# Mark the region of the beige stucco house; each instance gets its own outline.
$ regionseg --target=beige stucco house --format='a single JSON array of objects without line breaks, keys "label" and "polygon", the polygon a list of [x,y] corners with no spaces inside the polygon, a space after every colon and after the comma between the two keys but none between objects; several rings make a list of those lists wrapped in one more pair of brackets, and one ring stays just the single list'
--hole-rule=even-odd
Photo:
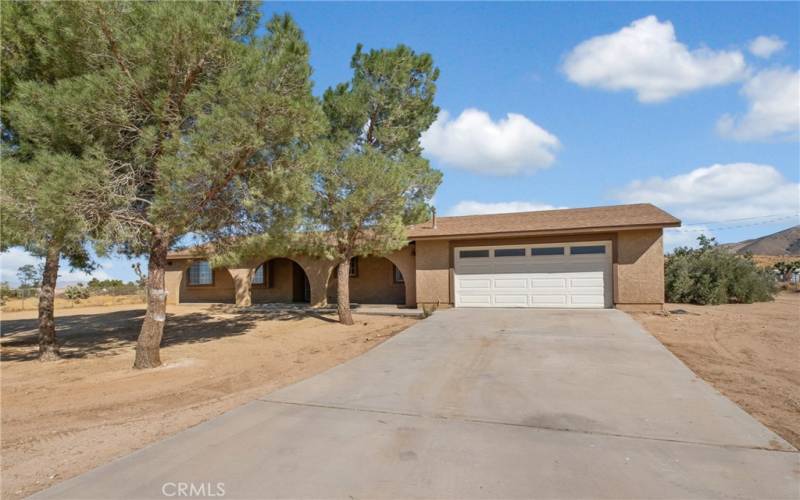
[{"label": "beige stucco house", "polygon": [[[651,204],[613,206],[473,216],[443,217],[407,228],[408,245],[386,257],[364,256],[353,259],[350,282],[351,302],[367,304],[430,305],[461,307],[525,307],[653,309],[662,307],[664,298],[663,228],[680,226],[679,220]],[[213,269],[190,249],[170,253],[167,275],[168,302],[223,302],[239,304],[305,302],[313,306],[323,306],[335,299],[335,263],[302,255],[271,255],[234,267]]]}]

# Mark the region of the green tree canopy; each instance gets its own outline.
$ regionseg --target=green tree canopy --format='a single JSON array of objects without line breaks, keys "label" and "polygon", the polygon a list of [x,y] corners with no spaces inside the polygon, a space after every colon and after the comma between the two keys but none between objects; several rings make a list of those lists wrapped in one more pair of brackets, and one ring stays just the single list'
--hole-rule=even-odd
[{"label": "green tree canopy", "polygon": [[439,72],[429,54],[417,54],[406,46],[364,52],[359,44],[351,61],[354,73],[351,81],[326,90],[322,105],[331,128],[315,150],[316,169],[313,174],[314,203],[310,204],[308,221],[311,231],[303,235],[317,253],[339,262],[337,273],[339,315],[342,323],[351,324],[348,281],[350,258],[360,255],[385,255],[404,246],[406,225],[424,220],[429,214],[428,204],[441,180],[441,173],[430,167],[429,162],[421,156],[420,136],[435,120],[438,109],[433,103]]},{"label": "green tree canopy", "polygon": [[268,22],[265,36],[255,35],[258,19],[256,6],[249,2],[79,2],[73,11],[85,24],[84,35],[96,40],[86,58],[93,71],[70,80],[56,82],[56,95],[43,96],[37,105],[65,110],[66,126],[89,136],[99,159],[109,172],[103,199],[94,206],[93,219],[105,221],[100,239],[128,254],[148,256],[148,310],[137,345],[135,367],[144,368],[160,365],[159,349],[165,318],[164,276],[167,251],[188,234],[217,241],[219,246],[242,234],[286,232],[296,216],[292,191],[307,142],[321,131],[321,112],[311,93],[308,48],[298,27],[289,16],[276,16]]},{"label": "green tree canopy", "polygon": [[6,1],[0,4],[0,23],[2,50],[2,76],[0,80],[0,124],[2,128],[2,163],[0,170],[4,184],[0,193],[0,249],[19,246],[44,260],[39,301],[39,338],[40,360],[58,358],[53,312],[53,302],[60,258],[65,256],[73,268],[92,270],[93,264],[87,251],[88,238],[94,226],[82,210],[97,198],[96,190],[104,176],[102,164],[88,150],[91,142],[86,134],[70,124],[60,105],[57,88],[85,74],[91,66],[84,56],[91,49],[92,39],[82,36],[82,21],[75,15],[76,3]]}]

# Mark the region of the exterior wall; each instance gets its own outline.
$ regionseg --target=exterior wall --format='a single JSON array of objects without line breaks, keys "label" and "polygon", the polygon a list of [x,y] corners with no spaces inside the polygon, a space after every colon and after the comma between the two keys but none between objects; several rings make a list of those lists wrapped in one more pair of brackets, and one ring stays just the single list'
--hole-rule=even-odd
[{"label": "exterior wall", "polygon": [[217,268],[213,270],[214,276],[214,285],[188,286],[188,274],[187,269],[183,271],[179,292],[180,302],[189,303],[206,302],[235,303],[236,290],[233,278],[227,268]]},{"label": "exterior wall", "polygon": [[595,233],[555,235],[532,237],[471,239],[416,241],[417,301],[421,304],[454,304],[453,283],[454,248],[464,246],[482,246],[591,241],[611,241],[613,249],[612,287],[615,306],[625,310],[651,310],[661,308],[663,303],[664,289],[662,229],[645,230],[623,231],[616,233]]},{"label": "exterior wall", "polygon": [[181,295],[182,283],[186,269],[188,269],[191,261],[187,260],[169,260],[167,266],[165,273],[165,285],[167,292],[167,305],[175,305],[181,303]]},{"label": "exterior wall", "polygon": [[451,292],[451,254],[448,240],[433,240],[429,241],[416,241],[416,293],[418,305],[444,305],[452,303]]},{"label": "exterior wall", "polygon": [[289,303],[293,301],[293,261],[283,258],[277,258],[272,261],[272,269],[274,273],[273,282],[273,287],[269,288],[266,285],[271,280],[265,268],[265,285],[256,285],[251,285],[251,297],[252,303]]},{"label": "exterior wall", "polygon": [[322,307],[327,305],[327,286],[331,272],[335,265],[333,261],[303,256],[292,256],[292,259],[300,265],[304,271],[309,281],[310,291],[310,305],[314,307]]},{"label": "exterior wall", "polygon": [[[453,303],[453,249],[460,246],[549,243],[554,242],[611,240],[613,248],[613,296],[616,307],[625,310],[657,309],[662,307],[664,298],[663,247],[661,228],[607,233],[570,234],[517,238],[500,238],[418,241],[384,258],[359,257],[359,277],[351,279],[351,301],[365,303],[404,303],[411,306],[427,304],[445,306]],[[236,269],[214,269],[214,286],[187,286],[186,270],[191,261],[187,259],[172,260],[167,270],[166,279],[169,303],[188,302],[235,302],[240,305],[267,302],[291,302],[293,297],[292,261],[278,257],[274,262],[274,288],[250,286],[249,278],[255,268],[263,262],[249,263]],[[325,306],[329,297],[335,300],[335,262],[303,256],[291,256],[293,260],[303,269],[309,281],[312,306]],[[405,285],[392,283],[392,262],[404,276]]]},{"label": "exterior wall", "polygon": [[[350,290],[350,300],[355,303],[370,304],[405,304],[405,283],[394,283],[393,274],[393,263],[386,258],[378,257],[358,257],[358,275],[349,279]],[[329,281],[327,294],[329,302],[336,302],[338,280],[334,269]]]},{"label": "exterior wall", "polygon": [[618,308],[625,310],[660,309],[663,305],[664,299],[664,263],[662,230],[658,229],[648,230],[624,231],[618,233],[614,264],[614,301]]}]

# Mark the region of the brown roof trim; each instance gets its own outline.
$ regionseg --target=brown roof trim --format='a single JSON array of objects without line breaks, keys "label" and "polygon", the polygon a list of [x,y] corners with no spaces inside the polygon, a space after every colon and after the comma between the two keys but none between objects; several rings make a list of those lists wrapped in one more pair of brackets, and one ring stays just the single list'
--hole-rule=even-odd
[{"label": "brown roof trim", "polygon": [[[643,229],[656,229],[681,226],[681,221],[658,207],[648,203],[619,205],[527,212],[479,215],[437,217],[437,228],[431,227],[431,221],[409,226],[407,230],[407,239],[411,242],[418,240],[447,240],[528,236],[615,232]],[[209,247],[195,247],[168,253],[168,259],[186,259],[201,258],[208,253]]]},{"label": "brown roof trim", "polygon": [[681,222],[666,224],[656,224],[629,226],[609,226],[569,229],[553,230],[526,231],[506,232],[496,232],[476,233],[447,235],[417,236],[408,239],[415,241],[422,240],[450,240],[469,239],[492,238],[507,238],[533,236],[560,235],[601,233],[653,229],[659,229],[667,227],[680,227]]}]

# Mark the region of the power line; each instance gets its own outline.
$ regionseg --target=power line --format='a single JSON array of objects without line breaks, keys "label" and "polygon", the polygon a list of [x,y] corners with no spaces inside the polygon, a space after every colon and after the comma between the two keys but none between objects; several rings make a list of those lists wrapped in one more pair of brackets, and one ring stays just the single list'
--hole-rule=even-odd
[{"label": "power line", "polygon": [[712,225],[743,221],[776,217],[787,218],[795,216],[800,216],[800,212],[793,212],[795,213],[769,214],[760,216],[748,217],[747,218],[729,219],[712,221],[685,223],[688,225]]},{"label": "power line", "polygon": [[[737,219],[732,219],[727,221],[723,221],[699,223],[687,223],[686,226],[697,226],[701,225],[710,227],[697,228],[693,227],[674,228],[674,231],[681,232],[715,232],[736,229],[759,226],[771,224],[785,220],[798,218],[799,214],[791,214],[779,216],[766,216]],[[732,224],[728,223],[733,222],[760,219],[758,218],[770,217],[769,219],[755,222]]]}]

